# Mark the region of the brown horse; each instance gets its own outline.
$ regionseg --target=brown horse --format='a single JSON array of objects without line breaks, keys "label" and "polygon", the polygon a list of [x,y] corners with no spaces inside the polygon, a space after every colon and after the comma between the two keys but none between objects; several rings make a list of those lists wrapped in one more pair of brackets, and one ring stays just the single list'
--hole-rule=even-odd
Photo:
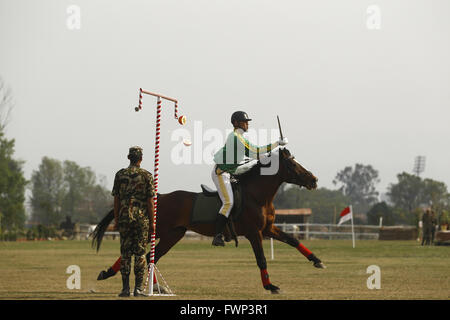
[{"label": "brown horse", "polygon": [[[325,268],[321,261],[295,238],[285,233],[274,225],[275,211],[273,200],[282,182],[290,183],[305,187],[310,190],[317,188],[317,178],[297,162],[287,149],[280,148],[278,153],[272,153],[279,158],[271,161],[278,160],[279,167],[276,173],[271,175],[261,174],[261,169],[270,165],[264,165],[260,162],[248,171],[238,177],[242,188],[244,206],[240,218],[234,222],[236,235],[245,236],[250,242],[255,255],[257,264],[260,270],[263,287],[273,293],[279,293],[279,288],[270,282],[262,243],[263,237],[270,237],[293,246],[318,268]],[[156,238],[160,239],[155,248],[155,264],[184,236],[187,229],[206,236],[215,236],[215,223],[202,223],[192,224],[190,216],[197,193],[182,191],[175,191],[170,193],[158,195],[158,212],[156,230]],[[99,249],[104,232],[113,218],[112,210],[98,225],[94,234],[93,245],[97,244],[97,250]],[[98,280],[105,279],[116,274],[120,267],[120,258],[109,270],[100,272]],[[147,254],[147,263],[149,260],[149,254]]]}]

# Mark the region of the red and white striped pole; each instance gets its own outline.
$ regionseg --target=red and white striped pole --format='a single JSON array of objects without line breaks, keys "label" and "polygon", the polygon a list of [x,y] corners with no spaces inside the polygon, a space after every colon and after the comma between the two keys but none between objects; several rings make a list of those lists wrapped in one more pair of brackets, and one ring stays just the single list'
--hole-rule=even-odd
[{"label": "red and white striped pole", "polygon": [[155,143],[154,166],[154,188],[155,194],[153,199],[154,203],[153,234],[152,232],[151,237],[150,268],[149,272],[150,286],[149,290],[151,295],[153,293],[153,281],[155,272],[154,267],[155,250],[156,232],[156,225],[158,202],[158,196],[157,198],[159,175],[159,154],[160,132],[161,108],[161,98],[157,96],[157,105],[156,128]]},{"label": "red and white striped pole", "polygon": [[186,117],[184,116],[178,117],[178,100],[158,94],[146,91],[140,88],[139,95],[139,106],[135,108],[136,112],[142,109],[142,93],[152,95],[157,97],[157,107],[156,124],[155,145],[154,168],[154,190],[155,194],[153,198],[154,206],[153,231],[151,235],[150,242],[151,246],[149,268],[149,272],[148,277],[146,283],[150,280],[150,284],[149,289],[150,295],[153,295],[153,281],[155,274],[155,253],[156,231],[156,224],[158,204],[158,199],[157,192],[158,194],[159,172],[159,152],[161,120],[161,99],[165,99],[171,101],[175,103],[175,119],[177,119],[180,124],[184,125],[186,122]]}]

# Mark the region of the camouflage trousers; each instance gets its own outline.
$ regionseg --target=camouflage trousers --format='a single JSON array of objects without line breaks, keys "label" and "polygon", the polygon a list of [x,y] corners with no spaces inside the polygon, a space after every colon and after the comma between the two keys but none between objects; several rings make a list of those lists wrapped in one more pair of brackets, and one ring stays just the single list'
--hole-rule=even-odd
[{"label": "camouflage trousers", "polygon": [[134,207],[130,212],[126,212],[119,217],[118,226],[120,234],[120,240],[121,262],[120,271],[122,275],[129,275],[131,271],[131,260],[134,255],[134,272],[136,280],[136,283],[142,283],[145,273],[146,260],[145,259],[146,248],[148,243],[149,225],[149,219],[145,212]]}]

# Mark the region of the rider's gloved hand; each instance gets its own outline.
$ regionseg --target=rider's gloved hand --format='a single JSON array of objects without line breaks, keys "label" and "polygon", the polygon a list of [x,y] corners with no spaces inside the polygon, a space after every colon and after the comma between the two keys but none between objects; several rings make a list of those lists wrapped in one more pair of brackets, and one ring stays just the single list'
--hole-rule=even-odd
[{"label": "rider's gloved hand", "polygon": [[279,140],[278,142],[279,146],[284,146],[288,144],[288,140],[285,136],[284,138]]}]

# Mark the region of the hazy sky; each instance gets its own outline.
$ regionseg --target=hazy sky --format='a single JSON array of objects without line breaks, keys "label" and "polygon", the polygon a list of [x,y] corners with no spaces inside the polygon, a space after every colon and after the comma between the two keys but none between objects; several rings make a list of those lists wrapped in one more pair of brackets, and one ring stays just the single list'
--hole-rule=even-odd
[{"label": "hazy sky", "polygon": [[[388,185],[397,181],[396,175],[403,171],[412,172],[415,156],[426,155],[426,168],[422,176],[442,181],[450,187],[450,2],[446,0],[335,1],[225,0],[158,1],[0,0],[0,76],[12,90],[15,104],[6,135],[16,140],[16,157],[25,160],[25,175],[29,180],[33,170],[37,170],[43,156],[75,162],[107,177],[107,187],[111,189],[115,172],[128,164],[126,157],[129,146],[140,145],[144,148],[143,166],[153,172],[153,161],[156,99],[145,95],[142,112],[134,113],[140,87],[179,99],[179,112],[187,116],[188,122],[185,127],[193,137],[196,120],[203,132],[214,130],[225,133],[231,126],[229,119],[232,111],[245,110],[252,119],[251,129],[277,129],[276,115],[280,116],[284,134],[289,140],[288,149],[319,178],[319,187],[336,188],[331,182],[339,170],[357,163],[372,165],[380,174],[379,192],[385,192]],[[163,102],[159,192],[181,189],[200,192],[200,183],[213,187],[210,164],[174,164],[170,153],[180,141],[172,141],[171,136],[180,126],[173,118],[173,104]],[[67,11],[72,4],[80,9],[80,29],[74,29],[73,11]]]}]

